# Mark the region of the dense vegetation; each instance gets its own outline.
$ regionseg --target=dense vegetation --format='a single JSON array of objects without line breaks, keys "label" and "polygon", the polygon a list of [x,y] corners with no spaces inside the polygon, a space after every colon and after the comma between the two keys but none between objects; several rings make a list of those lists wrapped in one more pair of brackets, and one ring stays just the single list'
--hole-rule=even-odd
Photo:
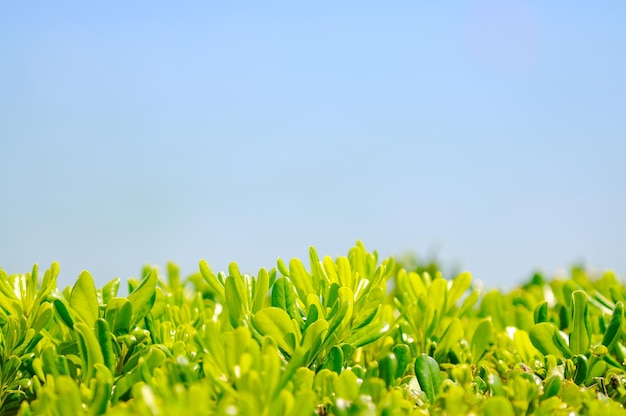
[{"label": "dense vegetation", "polygon": [[583,269],[574,269],[568,279],[546,281],[537,274],[526,284],[505,294],[495,289],[481,294],[465,272],[447,281],[433,264],[425,268],[403,267],[390,258],[381,261],[359,243],[343,258],[320,257],[312,247],[309,270],[300,260],[278,261],[276,269],[260,269],[256,276],[243,275],[233,263],[227,273],[214,273],[203,260],[197,273],[182,279],[175,265],[168,265],[165,277],[155,269],[145,268],[142,280],[128,280],[129,296],[118,296],[119,278],[97,289],[90,273],[82,272],[73,287],[59,290],[55,282],[60,268],[55,262],[40,278],[37,266],[30,273],[10,276],[0,270],[0,415],[81,415],[85,414],[134,415],[337,415],[464,414],[513,415],[626,414],[624,307],[626,290],[611,271],[591,279]]}]

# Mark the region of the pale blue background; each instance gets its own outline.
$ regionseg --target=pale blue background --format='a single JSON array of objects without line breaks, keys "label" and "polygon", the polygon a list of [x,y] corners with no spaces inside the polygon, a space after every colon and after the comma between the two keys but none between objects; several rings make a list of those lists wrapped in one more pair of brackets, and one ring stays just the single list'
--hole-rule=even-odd
[{"label": "pale blue background", "polygon": [[0,266],[9,272],[27,272],[35,261],[46,267],[53,260],[61,261],[61,284],[71,284],[83,268],[91,271],[100,284],[116,276],[136,276],[144,263],[179,262],[184,273],[193,272],[202,257],[220,271],[235,259],[247,273],[275,265],[276,258],[307,257],[308,246],[315,245],[321,254],[342,255],[359,239],[383,255],[436,252],[445,263],[467,269],[489,285],[512,286],[538,267],[550,274],[581,260],[593,267],[626,271],[626,2],[513,2],[503,1],[431,2],[300,1],[284,2],[60,2],[2,2],[0,10]]}]

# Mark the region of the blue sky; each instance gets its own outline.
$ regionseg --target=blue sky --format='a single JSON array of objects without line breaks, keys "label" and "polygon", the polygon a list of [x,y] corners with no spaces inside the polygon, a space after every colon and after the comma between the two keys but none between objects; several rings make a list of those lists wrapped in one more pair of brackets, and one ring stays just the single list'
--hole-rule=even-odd
[{"label": "blue sky", "polygon": [[61,284],[71,284],[82,269],[90,270],[100,284],[114,277],[136,276],[144,263],[163,265],[171,259],[187,274],[196,270],[199,259],[206,259],[216,270],[225,270],[231,260],[253,275],[259,267],[273,267],[277,258],[305,257],[311,244],[323,255],[344,255],[358,238],[385,257],[413,250],[422,255],[435,251],[445,264],[460,266],[491,286],[513,286],[538,268],[550,274],[581,260],[592,267],[626,273],[626,170],[624,160],[626,153],[626,3],[475,1],[447,3],[403,1],[391,2],[136,2],[6,2],[0,8],[0,266],[11,273],[28,271],[34,263],[61,262]]}]

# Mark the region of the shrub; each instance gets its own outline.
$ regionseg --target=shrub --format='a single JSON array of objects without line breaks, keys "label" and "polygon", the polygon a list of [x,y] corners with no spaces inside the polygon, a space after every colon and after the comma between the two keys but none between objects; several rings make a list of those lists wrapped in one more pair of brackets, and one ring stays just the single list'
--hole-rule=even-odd
[{"label": "shrub", "polygon": [[381,260],[359,242],[345,257],[320,259],[315,249],[309,249],[310,269],[296,258],[286,263],[279,259],[276,268],[259,270],[256,276],[244,275],[233,262],[226,273],[216,273],[202,260],[198,272],[182,280],[175,265],[168,264],[166,277],[147,267],[141,280],[128,280],[129,296],[119,296],[120,279],[113,279],[98,290],[90,273],[82,272],[72,288],[57,289],[58,263],[53,263],[40,280],[36,264],[31,273],[8,275],[0,269],[0,360],[1,366],[0,415],[101,415],[237,415],[383,415],[462,414],[513,415],[626,414],[624,319],[625,289],[611,271],[593,279],[582,269],[575,267],[569,279],[546,281],[537,274],[526,284],[507,293],[493,290],[481,295],[465,272],[447,281],[436,265],[403,267],[391,258]]}]

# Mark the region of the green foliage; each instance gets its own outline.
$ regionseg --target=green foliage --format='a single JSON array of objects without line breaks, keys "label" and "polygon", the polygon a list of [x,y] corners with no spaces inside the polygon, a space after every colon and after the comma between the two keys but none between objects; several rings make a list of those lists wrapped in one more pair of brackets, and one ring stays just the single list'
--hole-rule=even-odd
[{"label": "green foliage", "polygon": [[154,268],[145,268],[140,279],[128,280],[129,296],[118,296],[120,280],[115,278],[98,289],[90,273],[82,272],[73,286],[60,291],[55,282],[60,268],[55,262],[41,277],[37,266],[28,274],[9,275],[0,269],[0,415],[193,415],[461,415],[465,414],[512,415],[626,414],[626,354],[624,312],[626,289],[611,271],[593,279],[581,268],[573,268],[570,279],[546,281],[540,274],[508,293],[492,290],[481,295],[468,272],[447,280],[437,264],[396,263],[392,258],[381,260],[359,242],[343,258],[319,257],[315,249],[309,250],[309,267],[299,260],[278,260],[275,269],[260,269],[256,276],[246,275],[233,262],[226,272],[214,273],[205,260],[200,262],[199,271],[183,279],[175,265],[169,263],[164,277]]}]

